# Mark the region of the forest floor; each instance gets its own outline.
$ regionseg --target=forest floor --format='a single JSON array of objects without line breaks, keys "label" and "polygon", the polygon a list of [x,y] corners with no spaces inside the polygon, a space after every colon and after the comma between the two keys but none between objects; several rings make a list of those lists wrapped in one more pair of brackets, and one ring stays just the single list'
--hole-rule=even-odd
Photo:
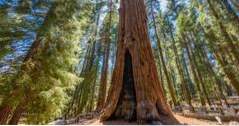
[{"label": "forest floor", "polygon": [[[83,118],[79,120],[77,124],[76,122],[75,125],[134,125],[138,123],[131,123],[124,121],[119,121],[121,120],[115,121],[109,121],[101,122],[100,123],[99,118],[87,119],[83,119]],[[203,120],[201,120],[199,119],[186,117],[175,114],[175,117],[179,120],[181,124],[194,125],[218,125],[219,123],[215,121]]]},{"label": "forest floor", "polygon": [[[219,102],[214,103],[219,105],[214,106],[213,110],[209,111],[209,113],[205,113],[203,109],[198,108],[197,110],[198,111],[193,113],[189,111],[187,106],[182,106],[183,110],[184,111],[179,112],[175,111],[173,112],[178,112],[174,114],[175,116],[181,124],[190,125],[239,125],[239,97],[238,96],[234,97],[227,98],[230,105],[230,108],[223,108],[223,110],[224,114],[222,115],[218,109],[220,107]],[[137,124],[136,122],[132,123],[130,123],[126,121],[118,120],[110,121],[100,122],[99,118],[99,114],[92,112],[93,113],[89,113],[80,115],[76,118],[65,121],[61,120],[57,120],[49,124],[52,125],[60,125],[64,124],[79,125],[133,125]]]},{"label": "forest floor", "polygon": [[[138,123],[131,123],[124,121],[119,121],[121,120],[115,121],[110,121],[100,122],[99,118],[95,117],[97,118],[90,119],[86,119],[82,118],[78,120],[78,123],[74,123],[73,125],[134,125]],[[175,113],[175,117],[179,120],[181,124],[190,125],[217,125],[220,124],[216,121],[203,120],[194,118],[186,117],[176,114]],[[226,122],[228,123],[224,123],[222,124],[227,125],[230,123]]]},{"label": "forest floor", "polygon": [[[137,123],[135,122],[129,122],[120,120],[108,121],[100,122],[99,116],[88,114],[90,115],[85,115],[78,118],[76,122],[76,119],[68,120],[67,123],[66,123],[62,120],[57,120],[49,124],[50,125],[62,125],[67,124],[72,125],[137,125]],[[233,121],[228,122],[218,121],[212,121],[204,119],[200,119],[192,117],[187,117],[182,115],[182,113],[177,113],[179,114],[174,114],[175,116],[181,124],[186,125],[239,125],[239,122]]]}]

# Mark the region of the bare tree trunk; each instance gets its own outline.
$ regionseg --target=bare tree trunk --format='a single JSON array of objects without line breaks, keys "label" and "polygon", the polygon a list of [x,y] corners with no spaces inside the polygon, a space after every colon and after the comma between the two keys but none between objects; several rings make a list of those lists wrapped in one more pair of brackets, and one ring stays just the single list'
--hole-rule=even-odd
[{"label": "bare tree trunk", "polygon": [[[225,96],[223,92],[223,90],[222,85],[223,85],[222,81],[218,76],[213,69],[213,67],[208,58],[206,52],[205,47],[203,42],[199,41],[199,43],[202,45],[198,47],[199,46],[196,46],[196,50],[202,55],[199,55],[199,58],[202,63],[203,61],[203,63],[205,66],[210,76],[211,74],[212,78],[213,79],[214,79],[219,91],[220,95],[223,99],[228,107],[229,105]],[[193,36],[196,36],[196,34],[197,33],[193,32]]]},{"label": "bare tree trunk", "polygon": [[157,70],[154,59],[148,35],[147,28],[147,20],[146,11],[144,3],[144,0],[121,0],[120,15],[120,22],[119,37],[117,54],[116,63],[114,70],[112,79],[112,83],[107,100],[105,108],[101,116],[102,121],[110,119],[119,119],[125,117],[128,119],[137,119],[138,123],[155,123],[159,124],[160,122],[164,124],[179,124],[179,123],[174,116],[164,98],[163,90],[158,78]]},{"label": "bare tree trunk", "polygon": [[166,93],[166,89],[164,84],[164,80],[163,77],[164,79],[163,75],[164,77],[161,63],[160,57],[157,62],[159,65],[159,74],[160,80],[163,90],[164,93]]},{"label": "bare tree trunk", "polygon": [[11,118],[11,119],[8,124],[11,125],[17,125],[20,119],[22,114],[25,110],[25,109],[22,105],[18,105],[14,112],[12,117]]},{"label": "bare tree trunk", "polygon": [[104,49],[103,64],[101,76],[100,85],[99,93],[98,97],[99,96],[97,104],[97,106],[96,110],[98,111],[102,110],[103,107],[105,102],[106,96],[107,81],[108,73],[109,56],[110,54],[110,44],[111,38],[110,40],[110,35],[111,29],[110,31],[111,26],[112,16],[112,0],[109,0],[109,10],[110,8],[109,17],[110,15],[109,19],[109,23],[107,27],[106,25],[108,31],[106,31],[106,35],[104,41],[104,45],[105,45]]},{"label": "bare tree trunk", "polygon": [[[176,64],[178,72],[180,77],[180,81],[182,86],[181,86],[183,90],[183,92],[185,92],[186,99],[189,105],[191,106],[193,112],[194,110],[194,108],[192,104],[192,98],[190,94],[190,90],[188,88],[187,83],[186,85],[187,82],[184,76],[184,73],[182,64],[180,62],[179,56],[180,57],[176,47],[176,42],[174,37],[173,34],[172,28],[170,24],[169,23],[168,19],[167,18],[167,23],[169,27],[171,40],[172,40],[173,52],[174,52]],[[184,60],[184,55],[182,60],[183,62]]]},{"label": "bare tree trunk", "polygon": [[[84,58],[82,70],[81,68],[80,78],[81,77],[85,79],[77,85],[74,91],[73,98],[69,105],[67,112],[65,116],[65,117],[70,116],[76,116],[84,111],[84,109],[89,110],[94,107],[88,104],[92,103],[92,96],[94,93],[94,88],[96,77],[98,66],[97,62],[98,62],[96,54],[98,53],[97,41],[95,38],[97,38],[98,32],[98,25],[99,27],[101,13],[96,12],[98,11],[102,8],[101,4],[97,3],[95,6],[95,10],[92,12],[96,13],[93,18],[94,24],[93,26],[92,24],[92,34],[89,39],[87,44],[87,50]],[[97,2],[101,2],[101,0],[97,1]]]},{"label": "bare tree trunk", "polygon": [[153,3],[151,0],[151,6],[153,22],[153,26],[155,31],[157,42],[159,50],[161,63],[162,63],[162,67],[165,74],[166,79],[168,84],[170,94],[173,102],[176,107],[178,104],[177,100],[176,99],[176,95],[174,87],[170,78],[168,70],[163,56],[163,52],[160,40],[157,32],[158,32],[156,24],[155,17],[153,11]]},{"label": "bare tree trunk", "polygon": [[186,46],[186,51],[187,51],[189,55],[191,55],[192,58],[191,58],[193,62],[193,63],[195,66],[196,71],[198,76],[199,81],[201,85],[203,93],[204,94],[207,101],[209,105],[210,106],[211,106],[211,102],[209,98],[208,92],[204,83],[204,81],[202,77],[202,73],[200,71],[198,67],[199,66],[198,63],[195,58],[196,55],[195,54],[193,51],[192,47],[191,47],[190,43],[188,43],[184,46]]},{"label": "bare tree trunk", "polygon": [[213,15],[216,19],[218,22],[218,24],[220,28],[222,34],[225,38],[225,42],[226,41],[228,45],[227,48],[230,48],[228,49],[232,51],[231,52],[235,58],[236,63],[239,64],[239,56],[238,47],[239,47],[238,43],[234,43],[230,36],[226,30],[226,29],[223,25],[220,19],[220,17],[217,13],[217,12],[213,6],[212,0],[207,0],[207,1],[209,5],[210,10],[212,11]]},{"label": "bare tree trunk", "polygon": [[[190,53],[188,48],[186,44],[185,47],[186,45],[186,52],[188,56],[190,63],[191,70],[193,74],[194,80],[196,84],[199,94],[200,102],[201,100],[201,104],[204,108],[206,106],[204,94],[202,90],[201,83],[201,82],[198,76],[196,69],[196,65],[192,56],[191,53]],[[186,39],[184,37],[186,36],[182,35],[184,41],[186,41]]]},{"label": "bare tree trunk", "polygon": [[[226,9],[229,13],[233,20],[234,19],[237,23],[238,25],[239,22],[239,16],[237,15],[237,11],[236,13],[231,5],[230,6],[229,0],[221,0],[222,4],[224,5]],[[232,4],[233,4],[233,3],[232,2]],[[238,2],[238,4],[239,4],[239,3]]]},{"label": "bare tree trunk", "polygon": [[104,57],[102,72],[101,75],[100,87],[99,92],[99,96],[97,105],[97,109],[96,110],[100,111],[103,107],[105,102],[106,96],[107,80],[108,70],[109,54],[110,49],[109,48],[109,44],[108,42],[105,48]]},{"label": "bare tree trunk", "polygon": [[[210,48],[212,51],[215,57],[219,63],[222,67],[224,72],[232,85],[236,90],[238,94],[239,92],[239,80],[237,74],[234,69],[231,68],[233,67],[228,67],[228,66],[230,63],[226,60],[225,53],[222,52],[225,52],[223,48],[219,46],[218,48],[214,47],[213,45],[209,43]],[[209,36],[201,26],[199,27],[201,27],[204,34],[205,34],[206,38],[209,42],[213,42],[218,41],[210,38],[216,38],[214,34],[213,33]]]},{"label": "bare tree trunk", "polygon": [[5,106],[1,108],[0,111],[0,125],[6,125],[10,115],[12,111],[12,108],[9,106]]}]

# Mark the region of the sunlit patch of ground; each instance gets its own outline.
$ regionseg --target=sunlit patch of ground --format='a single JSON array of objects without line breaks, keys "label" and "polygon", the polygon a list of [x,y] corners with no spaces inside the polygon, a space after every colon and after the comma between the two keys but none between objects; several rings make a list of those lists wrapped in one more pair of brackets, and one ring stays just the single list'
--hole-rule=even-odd
[{"label": "sunlit patch of ground", "polygon": [[[121,125],[129,125],[127,124],[134,125],[138,123],[131,123],[124,121],[116,120],[118,121],[111,121],[101,122],[100,123],[99,118],[95,118],[93,119],[89,119],[91,120],[85,119],[80,119],[78,123],[75,124],[78,125],[118,125],[116,124]],[[185,117],[179,115],[175,115],[175,117],[179,120],[181,124],[196,125],[218,125],[219,123],[215,121],[202,120],[193,118]]]}]

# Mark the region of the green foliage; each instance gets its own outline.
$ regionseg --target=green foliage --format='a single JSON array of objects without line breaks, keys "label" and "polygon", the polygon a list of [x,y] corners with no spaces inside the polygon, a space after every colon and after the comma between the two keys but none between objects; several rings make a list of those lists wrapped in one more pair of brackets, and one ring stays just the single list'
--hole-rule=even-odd
[{"label": "green foliage", "polygon": [[[74,68],[78,61],[78,55],[81,50],[79,46],[79,41],[82,35],[82,30],[84,26],[87,22],[87,19],[81,20],[84,15],[76,13],[77,7],[76,1],[67,2],[63,0],[61,1],[57,1],[53,3],[54,9],[49,11],[54,15],[47,15],[54,17],[49,17],[44,27],[39,31],[41,36],[40,37],[42,46],[34,57],[26,63],[26,70],[24,71],[20,80],[23,85],[30,86],[32,92],[33,92],[32,96],[35,97],[30,104],[29,112],[34,113],[33,115],[27,116],[27,122],[33,124],[37,123],[39,124],[48,122],[56,117],[61,116],[66,104],[69,99],[66,90],[73,89],[73,86],[80,81],[74,72]],[[66,16],[66,12],[68,13]]]},{"label": "green foliage", "polygon": [[78,12],[82,9],[91,7],[91,2],[80,3],[76,0],[71,1],[63,0],[54,1],[51,8],[48,13],[43,24],[40,28],[37,33],[37,37],[34,43],[36,43],[40,41],[40,45],[38,47],[34,47],[37,51],[32,54],[30,53],[31,58],[24,61],[17,75],[10,79],[11,85],[16,85],[19,87],[16,89],[11,87],[10,89],[17,92],[18,96],[11,97],[11,92],[8,87],[10,83],[6,83],[6,79],[1,79],[1,86],[3,86],[7,93],[5,95],[7,100],[3,100],[4,104],[9,104],[14,107],[23,102],[26,95],[27,99],[26,103],[27,109],[26,113],[30,113],[25,116],[26,120],[25,121],[30,124],[45,124],[50,121],[62,115],[67,103],[69,99],[68,92],[73,89],[74,85],[80,82],[80,78],[74,73],[75,66],[79,61],[79,53],[81,53],[81,48],[79,43],[84,31],[82,31],[89,23],[89,18],[90,14],[86,10]]},{"label": "green foliage", "polygon": [[[37,34],[34,43],[40,43],[35,48],[33,45],[27,53],[25,60],[19,59],[15,59],[17,63],[5,63],[5,61],[0,60],[1,63],[14,69],[0,74],[0,105],[10,105],[14,109],[19,105],[23,105],[27,108],[24,113],[23,123],[32,124],[45,124],[57,118],[66,115],[73,117],[85,112],[93,111],[98,94],[96,90],[99,85],[99,75],[102,65],[102,47],[110,40],[110,64],[109,68],[112,72],[116,52],[117,42],[117,37],[118,13],[116,9],[118,4],[113,0],[112,10],[108,7],[109,1],[105,0],[40,0],[36,2],[28,0],[19,0],[16,6],[9,4],[0,7],[0,59],[1,59],[15,51],[11,46],[29,36],[28,32],[33,32]],[[239,84],[238,60],[237,57],[238,51],[233,51],[233,47],[239,47],[239,28],[238,17],[220,1],[215,1],[211,0],[213,7],[209,6],[208,0],[199,1],[199,0],[188,1],[172,0],[168,1],[166,8],[160,6],[160,0],[148,0],[147,5],[149,9],[149,32],[152,42],[156,59],[160,73],[160,77],[166,93],[169,93],[168,88],[165,83],[172,82],[177,98],[181,103],[188,102],[186,95],[192,96],[191,100],[199,101],[200,97],[213,97],[218,96],[220,85],[218,86],[219,81],[222,87],[229,84],[235,85]],[[163,62],[159,57],[159,48],[157,45],[155,30],[161,42]],[[169,80],[166,79],[164,71],[162,67],[164,61],[169,75]],[[152,20],[152,12],[155,16],[155,20],[157,29],[153,29]],[[43,12],[35,12],[33,8],[40,8],[47,11],[47,15]],[[222,89],[220,96],[225,93],[227,89]],[[39,26],[41,19],[44,19],[44,23]],[[35,18],[39,18],[32,20],[28,17]],[[229,80],[226,84],[223,80]],[[154,5],[148,4],[153,1]],[[15,64],[20,64],[20,68]],[[13,98],[12,93],[16,94]],[[229,81],[233,79],[237,81]]]},{"label": "green foliage", "polygon": [[0,52],[0,59],[11,51],[10,45],[12,42],[13,41],[22,38],[24,36],[24,32],[20,31],[19,26],[21,26],[23,24],[21,20],[21,17],[16,16],[12,17],[9,17],[7,11],[8,7],[0,7],[0,18],[1,16],[0,25],[1,29],[0,30],[0,45],[1,43]]}]

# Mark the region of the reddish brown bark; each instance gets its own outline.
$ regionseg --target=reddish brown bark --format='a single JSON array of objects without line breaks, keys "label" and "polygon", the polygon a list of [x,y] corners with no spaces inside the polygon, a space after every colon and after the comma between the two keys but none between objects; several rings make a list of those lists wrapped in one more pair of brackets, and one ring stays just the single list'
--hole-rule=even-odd
[{"label": "reddish brown bark", "polygon": [[6,125],[10,115],[12,111],[12,108],[9,106],[5,106],[1,108],[0,111],[0,125]]},{"label": "reddish brown bark", "polygon": [[108,42],[105,48],[104,57],[104,58],[102,71],[100,84],[99,95],[98,101],[97,104],[97,110],[100,111],[102,109],[105,102],[106,96],[107,79],[108,72],[109,52],[110,51],[109,48],[109,44]]},{"label": "reddish brown bark", "polygon": [[104,46],[105,44],[104,51],[103,65],[102,69],[100,85],[99,93],[99,97],[97,103],[97,109],[95,110],[100,111],[101,111],[104,106],[105,101],[106,97],[107,80],[108,74],[109,55],[110,53],[110,41],[111,41],[110,37],[110,33],[112,17],[112,0],[109,0],[109,10],[110,8],[109,17],[109,24],[105,27],[107,27],[105,38],[103,41],[104,41]]},{"label": "reddish brown bark", "polygon": [[[140,123],[153,123],[174,124],[178,124],[178,122],[173,115],[171,110],[164,98],[162,87],[159,81],[156,67],[150,43],[147,30],[147,19],[145,9],[144,0],[121,0],[119,32],[119,37],[116,62],[113,74],[111,88],[110,88],[105,108],[101,116],[101,121],[107,120],[113,117],[116,119],[123,119],[120,117],[126,117],[126,119],[136,119]],[[116,114],[118,110],[120,114]],[[132,73],[130,72],[132,69]]]},{"label": "reddish brown bark", "polygon": [[22,114],[25,110],[25,107],[21,105],[25,105],[24,104],[20,104],[20,106],[19,104],[15,110],[14,109],[13,115],[10,120],[8,124],[11,125],[17,125],[20,119]]}]

